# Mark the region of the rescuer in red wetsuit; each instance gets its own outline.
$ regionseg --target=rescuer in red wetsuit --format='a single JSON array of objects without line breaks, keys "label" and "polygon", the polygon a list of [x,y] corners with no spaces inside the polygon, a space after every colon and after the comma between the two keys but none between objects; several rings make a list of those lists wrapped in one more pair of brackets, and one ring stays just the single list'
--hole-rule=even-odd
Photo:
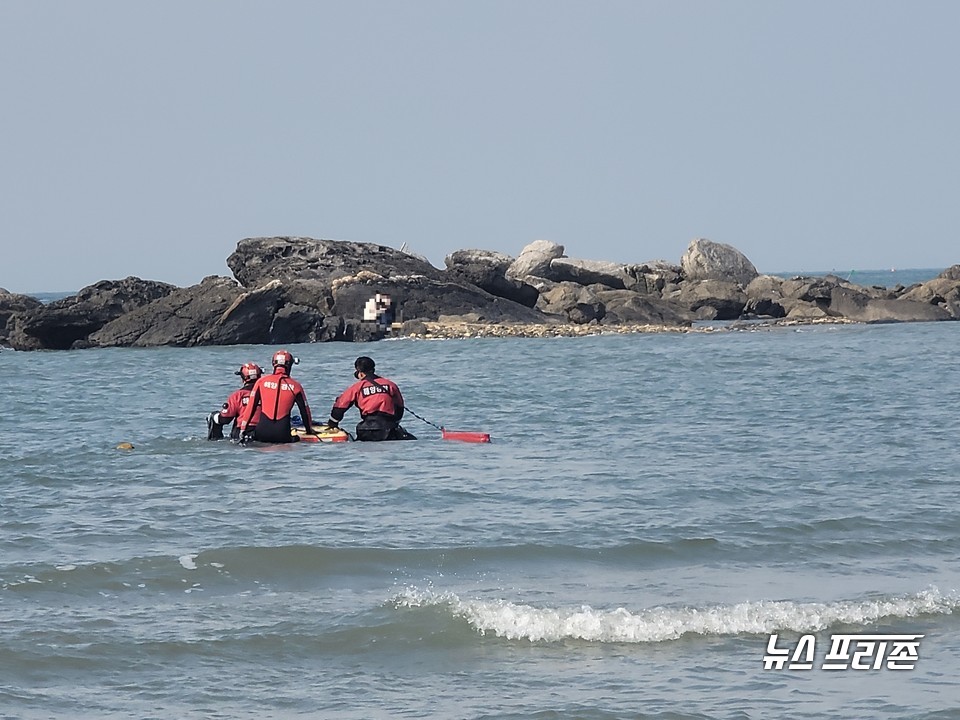
[{"label": "rescuer in red wetsuit", "polygon": [[[260,378],[253,387],[249,401],[240,419],[239,425],[242,437],[264,442],[281,443],[296,441],[297,437],[291,434],[291,411],[294,405],[299,408],[306,432],[313,434],[312,417],[303,386],[289,375],[292,365],[296,362],[293,356],[286,350],[279,350],[272,357],[273,373]],[[260,413],[254,427],[252,419],[259,408]]]},{"label": "rescuer in red wetsuit", "polygon": [[[243,365],[235,374],[241,376],[243,387],[233,392],[223,404],[221,410],[210,414],[207,419],[209,440],[223,439],[222,426],[233,422],[230,434],[231,439],[240,439],[239,418],[249,401],[249,397],[256,382],[262,375],[262,369],[256,364],[251,362]],[[255,425],[260,413],[256,411],[250,423]]]},{"label": "rescuer in red wetsuit", "polygon": [[350,407],[356,404],[361,416],[361,420],[356,427],[357,440],[366,441],[417,439],[398,424],[404,413],[404,401],[399,388],[393,381],[379,376],[375,373],[375,363],[371,358],[363,356],[356,359],[354,376],[359,379],[339,396],[332,407],[328,424],[332,427],[337,427]]}]

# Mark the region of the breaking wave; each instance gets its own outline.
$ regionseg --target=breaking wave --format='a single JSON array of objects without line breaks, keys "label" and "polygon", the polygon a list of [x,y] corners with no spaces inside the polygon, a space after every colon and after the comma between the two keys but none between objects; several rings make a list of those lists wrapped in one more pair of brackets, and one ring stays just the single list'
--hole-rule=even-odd
[{"label": "breaking wave", "polygon": [[688,635],[709,636],[735,636],[747,634],[768,634],[779,631],[816,632],[837,625],[866,625],[880,621],[949,614],[960,608],[960,595],[952,593],[944,594],[935,588],[906,596],[824,603],[806,603],[790,601],[756,601],[702,608],[674,608],[662,607],[633,611],[623,608],[600,610],[587,606],[564,608],[542,608],[500,600],[463,600],[453,593],[442,593],[408,587],[391,600],[399,608],[441,607],[456,617],[464,620],[478,632],[508,639],[550,642],[573,640],[606,643],[649,643],[675,640]]}]

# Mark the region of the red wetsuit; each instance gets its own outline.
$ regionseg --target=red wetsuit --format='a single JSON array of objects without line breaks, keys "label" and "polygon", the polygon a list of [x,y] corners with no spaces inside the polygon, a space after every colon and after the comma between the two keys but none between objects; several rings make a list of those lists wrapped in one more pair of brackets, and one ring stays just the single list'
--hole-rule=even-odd
[{"label": "red wetsuit", "polygon": [[404,414],[404,401],[399,388],[393,381],[374,375],[369,375],[352,385],[337,398],[330,413],[331,419],[339,423],[350,406],[356,405],[360,412],[361,420],[356,429],[358,440],[416,439],[398,425]]},{"label": "red wetsuit", "polygon": [[[232,393],[223,405],[219,415],[219,424],[224,425],[233,420],[233,425],[231,431],[231,437],[236,438],[240,437],[239,421],[242,414],[248,404],[254,383],[247,383],[241,388]],[[260,418],[260,411],[257,407],[250,422],[251,425],[256,425]]]},{"label": "red wetsuit", "polygon": [[404,413],[404,402],[399,387],[391,380],[373,375],[365,378],[353,384],[337,398],[331,411],[331,418],[339,422],[350,407],[356,405],[360,412],[361,419],[373,414],[381,414],[389,416],[394,422],[400,422]]},{"label": "red wetsuit", "polygon": [[247,405],[240,419],[240,431],[245,432],[259,408],[259,417],[256,421],[253,438],[259,442],[292,442],[290,414],[294,404],[299,408],[305,429],[312,429],[313,424],[312,417],[303,387],[300,383],[289,376],[283,367],[276,367],[273,374],[261,377],[254,386]]}]

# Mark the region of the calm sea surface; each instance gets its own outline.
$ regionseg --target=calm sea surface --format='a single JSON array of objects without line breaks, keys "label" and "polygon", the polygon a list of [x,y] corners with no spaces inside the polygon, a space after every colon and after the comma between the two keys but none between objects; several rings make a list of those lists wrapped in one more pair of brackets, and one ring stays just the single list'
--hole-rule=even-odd
[{"label": "calm sea surface", "polygon": [[900,285],[908,287],[916,283],[926,282],[936,277],[942,272],[944,268],[932,269],[900,269],[892,268],[884,270],[835,269],[828,271],[813,271],[774,273],[769,273],[780,277],[809,276],[823,276],[831,274],[858,285],[866,287],[875,286],[890,288]]},{"label": "calm sea surface", "polygon": [[[404,424],[422,439],[405,443],[245,447],[205,441],[204,417],[235,388],[234,369],[247,360],[268,363],[273,347],[121,349],[36,353],[0,352],[0,367],[8,387],[0,422],[0,718],[756,718],[951,718],[960,716],[960,417],[960,322],[546,339],[494,339],[301,345],[296,373],[321,419],[351,377],[353,357],[363,351],[400,384],[412,410],[446,428],[491,432],[489,446],[441,441],[438,431],[412,417]],[[914,670],[825,670],[820,667],[834,634],[923,634]],[[769,634],[790,649],[812,634],[816,650],[813,670],[763,669]]]}]

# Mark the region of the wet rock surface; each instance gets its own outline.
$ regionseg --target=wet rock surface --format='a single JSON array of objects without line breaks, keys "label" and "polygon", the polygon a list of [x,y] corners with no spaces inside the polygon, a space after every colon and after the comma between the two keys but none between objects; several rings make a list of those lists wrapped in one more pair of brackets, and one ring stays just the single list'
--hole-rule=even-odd
[{"label": "wet rock surface", "polygon": [[516,257],[483,249],[459,250],[447,256],[442,270],[420,256],[381,245],[300,237],[242,239],[227,260],[234,277],[211,276],[187,288],[136,278],[98,282],[67,298],[44,305],[33,298],[0,290],[0,341],[18,350],[127,346],[266,344],[339,341],[361,342],[396,336],[443,338],[466,337],[538,337],[616,332],[699,332],[825,322],[883,323],[955,320],[960,318],[960,264],[925,283],[892,289],[860,286],[835,276],[786,278],[761,274],[736,248],[702,239],[692,241],[678,264],[662,260],[626,263],[566,257],[563,246],[542,239],[527,245]]}]

